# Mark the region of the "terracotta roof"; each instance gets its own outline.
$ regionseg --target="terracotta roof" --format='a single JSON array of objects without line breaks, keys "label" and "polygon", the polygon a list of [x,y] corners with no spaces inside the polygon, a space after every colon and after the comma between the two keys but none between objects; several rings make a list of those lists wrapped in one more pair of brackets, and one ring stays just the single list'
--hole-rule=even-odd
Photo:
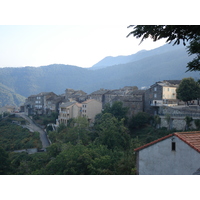
[{"label": "terracotta roof", "polygon": [[168,135],[156,140],[142,146],[135,149],[134,150],[134,151],[138,151],[143,149],[147,147],[157,143],[168,138],[172,136],[176,136],[191,147],[200,153],[200,131],[196,131],[194,132],[178,132],[171,134]]},{"label": "terracotta roof", "polygon": [[183,141],[193,148],[200,153],[200,131],[196,131],[198,132],[188,132],[178,133],[174,133],[175,137],[176,136]]}]

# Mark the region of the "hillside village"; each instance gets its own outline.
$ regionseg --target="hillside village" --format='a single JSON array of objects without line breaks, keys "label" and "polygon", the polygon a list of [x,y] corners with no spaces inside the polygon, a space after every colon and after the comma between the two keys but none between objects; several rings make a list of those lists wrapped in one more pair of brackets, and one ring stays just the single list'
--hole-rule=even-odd
[{"label": "hillside village", "polygon": [[[194,122],[194,120],[190,123],[190,127],[187,127],[186,117],[192,117],[193,119],[200,119],[200,112],[199,101],[196,100],[192,101],[190,106],[185,105],[185,103],[177,99],[176,90],[182,80],[163,80],[155,83],[145,90],[141,90],[136,86],[126,86],[117,90],[100,89],[89,94],[81,90],[76,90],[67,88],[64,94],[58,95],[53,92],[43,92],[29,96],[19,110],[14,107],[9,106],[1,108],[2,117],[5,112],[15,113],[18,112],[24,112],[26,116],[48,116],[54,113],[58,114],[55,124],[50,124],[55,128],[57,128],[63,124],[67,126],[71,119],[81,117],[85,117],[91,126],[94,124],[96,115],[101,113],[108,104],[112,105],[115,102],[122,102],[123,106],[128,108],[128,112],[127,116],[129,119],[139,113],[147,113],[152,116],[159,116],[160,121],[157,125],[157,128],[162,128],[164,127],[170,130],[182,131],[167,135],[156,140],[134,149],[136,157],[136,174],[140,175],[145,174],[199,174],[199,169],[200,165],[199,158],[200,131],[190,132],[181,132],[190,129],[198,129],[197,125]],[[162,164],[158,165],[154,163],[160,163],[162,159]]]},{"label": "hillside village", "polygon": [[145,112],[154,115],[159,115],[161,119],[161,127],[168,127],[167,121],[165,116],[169,114],[171,116],[170,129],[174,128],[177,130],[184,130],[186,124],[184,118],[186,116],[192,116],[195,118],[200,118],[200,110],[197,101],[193,101],[193,105],[187,108],[184,103],[176,98],[176,90],[182,80],[163,80],[155,83],[145,90],[138,89],[138,86],[126,86],[123,88],[112,90],[102,88],[89,94],[81,90],[76,90],[67,88],[64,94],[58,95],[53,92],[43,92],[29,96],[25,101],[24,105],[21,105],[19,110],[13,106],[7,106],[0,108],[1,115],[6,112],[12,113],[17,111],[25,112],[26,116],[37,115],[49,115],[54,112],[58,112],[58,118],[56,121],[56,127],[63,123],[67,125],[68,120],[79,116],[83,116],[87,117],[89,122],[93,123],[96,115],[100,113],[107,103],[111,105],[115,102],[118,101],[122,102],[124,107],[128,107],[128,119],[140,112]]},{"label": "hillside village", "polygon": [[104,108],[106,104],[112,105],[114,102],[119,101],[123,102],[123,106],[128,108],[128,116],[129,118],[136,114],[140,112],[146,112],[152,115],[159,115],[161,118],[161,127],[169,127],[164,116],[170,114],[172,118],[170,127],[179,130],[184,130],[185,126],[185,121],[183,118],[186,116],[192,116],[198,118],[200,117],[200,112],[198,102],[194,101],[192,106],[186,107],[184,103],[176,98],[176,90],[181,81],[179,80],[165,80],[157,82],[150,86],[150,88],[145,90],[139,90],[137,86],[125,86],[124,88],[113,90],[104,89],[100,89],[89,94],[81,90],[75,90],[67,88],[64,94],[58,95],[52,92],[42,92],[38,94],[29,96],[24,104],[19,109],[27,115],[49,115],[53,112],[57,112],[59,114],[56,123],[57,127],[62,123],[67,124],[67,121],[72,118],[76,118],[79,116],[83,116],[87,117],[90,122],[93,123],[96,115],[101,112]]}]

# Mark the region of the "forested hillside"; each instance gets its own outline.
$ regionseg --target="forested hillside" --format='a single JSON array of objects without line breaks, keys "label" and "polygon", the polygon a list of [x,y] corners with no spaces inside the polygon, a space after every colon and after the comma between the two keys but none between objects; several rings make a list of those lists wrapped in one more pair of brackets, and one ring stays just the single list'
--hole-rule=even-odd
[{"label": "forested hillside", "polygon": [[0,121],[0,126],[3,131],[0,135],[2,142],[0,149],[0,174],[29,175],[29,174],[36,175],[132,175],[136,173],[136,154],[133,153],[133,149],[172,132],[165,129],[155,129],[156,121],[146,113],[139,113],[128,121],[126,118],[127,111],[128,109],[123,107],[121,102],[116,102],[111,106],[107,106],[101,114],[97,114],[94,126],[89,126],[88,120],[84,117],[80,117],[75,119],[71,119],[67,127],[63,124],[58,127],[57,131],[50,130],[51,127],[47,127],[48,135],[52,143],[49,147],[46,148],[46,152],[32,154],[22,153],[17,153],[11,152],[15,149],[33,147],[37,147],[39,135],[34,133],[29,133],[29,131],[20,127],[12,124],[7,120]]},{"label": "forested hillside", "polygon": [[[120,64],[97,70],[92,70],[75,66],[56,64],[47,66],[37,67],[9,68],[0,68],[0,83],[12,89],[14,92],[26,97],[42,92],[54,92],[57,94],[63,94],[66,88],[72,88],[76,90],[80,89],[88,93],[90,93],[101,88],[110,89],[116,89],[132,85],[140,87],[149,86],[155,82],[160,80],[181,79],[185,77],[190,77],[199,78],[199,73],[195,72],[189,72],[185,73],[187,63],[193,59],[189,57],[185,49],[186,48],[173,48],[169,51],[163,51],[154,54],[150,51],[148,52],[148,56],[140,55],[140,59],[133,62],[132,61],[125,64]],[[159,47],[156,51],[159,52]]]},{"label": "forested hillside", "polygon": [[9,88],[6,86],[0,83],[0,107],[2,107],[6,105],[18,106],[23,103],[24,103],[25,99],[26,98],[14,92],[14,90]]}]

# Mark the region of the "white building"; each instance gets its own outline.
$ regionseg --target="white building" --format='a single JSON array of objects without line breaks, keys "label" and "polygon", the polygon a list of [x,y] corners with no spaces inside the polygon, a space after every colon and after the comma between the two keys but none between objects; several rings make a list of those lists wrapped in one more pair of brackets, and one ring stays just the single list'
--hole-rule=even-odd
[{"label": "white building", "polygon": [[145,145],[134,150],[137,154],[137,174],[142,175],[191,175],[197,171],[200,167],[200,131],[196,132],[186,132],[174,133],[161,138]]}]

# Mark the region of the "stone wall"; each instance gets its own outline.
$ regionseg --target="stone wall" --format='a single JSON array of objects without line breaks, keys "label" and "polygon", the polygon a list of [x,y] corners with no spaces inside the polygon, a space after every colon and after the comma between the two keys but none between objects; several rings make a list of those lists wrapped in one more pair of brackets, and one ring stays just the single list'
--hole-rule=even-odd
[{"label": "stone wall", "polygon": [[[186,124],[185,117],[171,117],[170,123],[168,123],[165,116],[161,116],[160,119],[161,117],[161,122],[160,127],[164,127],[172,129],[176,129],[178,131],[185,131],[186,129]],[[196,129],[196,124],[195,126],[194,119],[191,123],[191,127],[188,128],[192,129]]]}]

